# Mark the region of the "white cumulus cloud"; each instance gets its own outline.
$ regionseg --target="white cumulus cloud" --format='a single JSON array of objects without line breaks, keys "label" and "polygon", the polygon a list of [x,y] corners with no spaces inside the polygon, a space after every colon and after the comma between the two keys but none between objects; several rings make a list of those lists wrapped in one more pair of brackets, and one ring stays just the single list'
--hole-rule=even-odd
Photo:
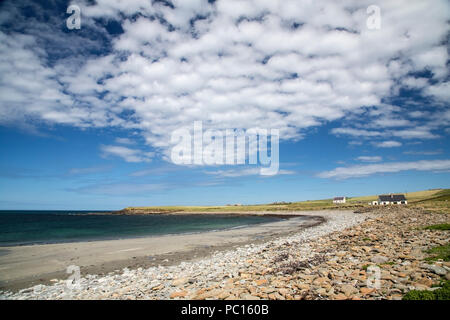
[{"label": "white cumulus cloud", "polygon": [[[166,156],[171,152],[170,135],[176,128],[191,128],[194,121],[203,121],[205,128],[279,128],[281,140],[301,139],[309,128],[333,121],[359,118],[374,126],[344,127],[333,130],[335,134],[381,139],[425,139],[440,138],[432,131],[449,126],[450,119],[441,116],[439,121],[432,120],[433,112],[419,124],[406,118],[400,107],[386,105],[383,101],[399,90],[400,85],[422,89],[426,96],[441,103],[448,101],[448,54],[443,42],[448,34],[449,1],[384,0],[376,2],[382,9],[382,26],[380,30],[367,30],[367,8],[373,1],[307,1],[285,0],[255,1],[221,0],[210,3],[205,0],[173,0],[171,4],[139,0],[126,0],[73,1],[81,7],[83,28],[95,28],[100,34],[102,29],[96,19],[113,20],[122,25],[123,33],[114,37],[103,31],[110,47],[97,55],[86,53],[55,60],[47,51],[56,46],[41,47],[42,40],[63,39],[62,34],[53,34],[48,24],[33,21],[34,28],[43,31],[26,34],[0,32],[0,123],[25,122],[68,125],[78,127],[111,127],[138,131],[149,146]],[[149,157],[124,146],[104,146],[104,153],[117,155],[130,162],[147,161]],[[417,80],[411,75],[426,70],[431,72],[431,81]],[[1,15],[0,23],[18,18],[12,9],[10,15]],[[83,39],[71,33],[75,48],[83,47]],[[378,108],[378,113],[366,113],[369,107]],[[393,112],[401,113],[391,118]]]}]

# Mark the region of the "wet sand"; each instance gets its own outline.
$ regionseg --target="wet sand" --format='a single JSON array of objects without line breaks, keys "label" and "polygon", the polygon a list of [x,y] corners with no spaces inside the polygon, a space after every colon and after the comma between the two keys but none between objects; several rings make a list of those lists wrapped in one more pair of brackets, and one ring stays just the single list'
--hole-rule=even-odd
[{"label": "wet sand", "polygon": [[293,216],[286,220],[249,226],[243,228],[188,234],[170,235],[128,239],[94,241],[8,247],[0,247],[0,290],[9,290],[14,291],[34,285],[51,283],[51,279],[65,279],[69,276],[66,272],[67,267],[71,265],[79,266],[82,275],[91,274],[104,274],[126,268],[148,267],[158,265],[172,265],[184,261],[199,259],[208,255],[217,250],[224,250],[250,243],[259,243],[268,241],[274,238],[294,233],[304,228],[321,224],[325,219],[319,211],[310,212],[292,212],[268,213],[268,215]]}]

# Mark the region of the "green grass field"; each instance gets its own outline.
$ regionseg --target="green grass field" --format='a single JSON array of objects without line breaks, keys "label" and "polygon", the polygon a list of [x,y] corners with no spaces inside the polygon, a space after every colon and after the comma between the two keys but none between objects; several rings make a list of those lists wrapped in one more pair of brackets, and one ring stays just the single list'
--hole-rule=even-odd
[{"label": "green grass field", "polygon": [[[147,207],[129,207],[117,212],[130,214],[165,213],[202,212],[206,213],[211,212],[217,213],[224,212],[231,212],[235,213],[244,212],[258,212],[277,211],[292,211],[334,209],[354,209],[362,207],[369,207],[368,202],[378,199],[376,195],[371,196],[353,197],[347,198],[347,203],[337,205],[333,203],[331,198],[329,199],[283,203],[266,204],[256,205],[242,205],[236,206],[232,205],[224,206],[169,206]],[[405,194],[408,201],[408,205],[420,207],[438,212],[449,213],[450,201],[450,189],[436,189],[407,193]]]}]

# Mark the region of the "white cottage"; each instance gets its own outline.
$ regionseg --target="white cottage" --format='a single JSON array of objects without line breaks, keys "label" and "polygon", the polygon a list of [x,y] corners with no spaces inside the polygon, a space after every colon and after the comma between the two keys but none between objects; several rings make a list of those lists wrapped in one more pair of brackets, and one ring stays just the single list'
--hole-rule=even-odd
[{"label": "white cottage", "polygon": [[378,200],[376,201],[372,201],[372,205],[381,205],[400,204],[407,204],[407,200],[405,196],[402,194],[392,194],[388,195],[379,195]]},{"label": "white cottage", "polygon": [[342,203],[346,203],[346,197],[334,197],[333,199],[333,203],[338,204]]}]

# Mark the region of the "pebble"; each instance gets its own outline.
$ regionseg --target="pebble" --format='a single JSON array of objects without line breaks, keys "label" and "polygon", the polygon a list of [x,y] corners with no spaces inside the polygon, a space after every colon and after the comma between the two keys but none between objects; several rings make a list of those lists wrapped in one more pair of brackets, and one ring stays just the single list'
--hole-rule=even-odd
[{"label": "pebble", "polygon": [[445,275],[447,274],[447,270],[444,268],[434,265],[428,265],[424,267],[439,275]]},{"label": "pebble", "polygon": [[384,256],[378,255],[377,255],[371,258],[371,262],[378,264],[382,264],[388,261],[390,259]]}]

